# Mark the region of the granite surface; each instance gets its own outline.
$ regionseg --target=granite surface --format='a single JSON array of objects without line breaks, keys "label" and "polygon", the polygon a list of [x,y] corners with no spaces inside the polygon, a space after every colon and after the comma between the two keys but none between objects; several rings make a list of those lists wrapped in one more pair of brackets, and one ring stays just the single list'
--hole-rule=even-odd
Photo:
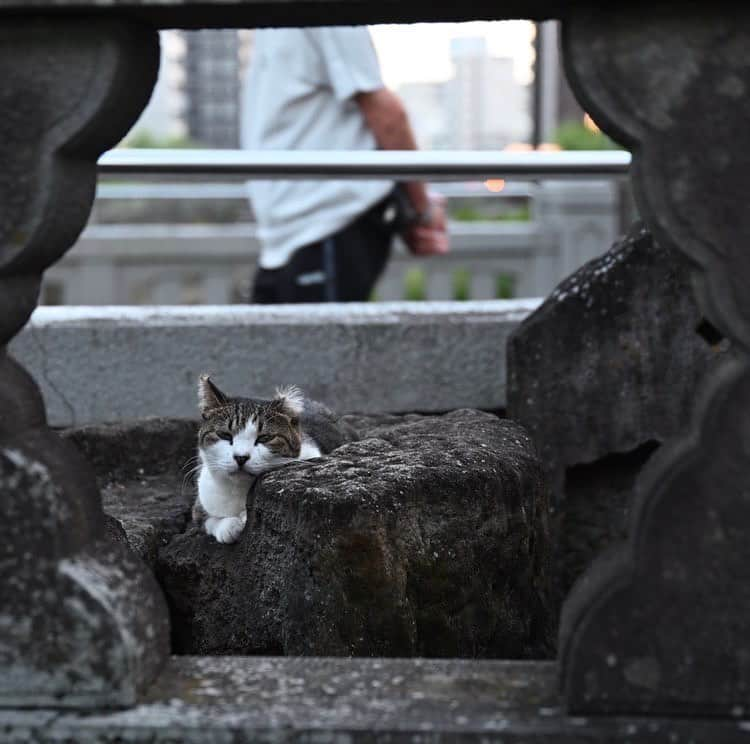
[{"label": "granite surface", "polygon": [[746,741],[750,731],[750,720],[567,717],[557,693],[557,665],[552,662],[517,662],[495,661],[241,657],[174,657],[140,704],[130,710],[91,715],[45,711],[0,711],[0,737],[3,741],[74,742],[221,742],[434,742],[477,741],[510,744],[545,742],[725,742]]}]

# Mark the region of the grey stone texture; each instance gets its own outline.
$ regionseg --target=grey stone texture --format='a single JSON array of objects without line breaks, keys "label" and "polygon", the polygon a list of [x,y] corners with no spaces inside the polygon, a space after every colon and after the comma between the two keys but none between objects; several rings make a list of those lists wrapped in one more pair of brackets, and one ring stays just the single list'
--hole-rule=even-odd
[{"label": "grey stone texture", "polygon": [[62,436],[74,444],[94,468],[105,512],[111,521],[109,525],[115,536],[122,539],[153,569],[159,548],[186,529],[195,495],[192,473],[195,462],[198,423],[194,421],[179,419],[148,419],[122,424],[83,427],[64,431]]},{"label": "grey stone texture", "polygon": [[611,136],[632,146],[634,189],[642,216],[659,243],[689,257],[702,315],[731,342],[731,351],[708,371],[697,392],[685,402],[692,409],[689,426],[653,456],[637,482],[628,541],[595,563],[565,602],[560,635],[561,680],[570,711],[592,713],[743,716],[750,693],[750,641],[746,630],[750,609],[750,545],[746,538],[750,523],[747,494],[750,387],[750,309],[748,245],[750,217],[746,204],[750,166],[750,100],[745,94],[750,60],[749,9],[722,3],[708,11],[705,6],[687,5],[674,9],[625,6],[583,12],[566,25],[563,43],[572,85],[581,102]]},{"label": "grey stone texture", "polygon": [[0,565],[0,626],[4,629],[0,646],[0,706],[110,707],[133,704],[138,694],[153,680],[165,658],[168,646],[168,613],[160,592],[138,558],[124,544],[108,540],[97,492],[85,462],[72,446],[59,441],[54,433],[40,429],[24,432],[22,437],[4,439],[0,451],[0,544],[3,550]]},{"label": "grey stone texture", "polygon": [[550,521],[552,541],[553,569],[551,577],[553,603],[558,610],[577,580],[581,578],[594,559],[627,538],[630,525],[637,479],[658,447],[657,442],[649,442],[629,452],[609,455],[594,462],[572,467],[566,470],[564,500],[551,512]]},{"label": "grey stone texture", "polygon": [[196,409],[196,380],[202,371],[219,375],[226,388],[268,398],[277,384],[297,383],[311,397],[327,401],[340,412],[442,412],[462,407],[496,410],[505,406],[505,349],[509,334],[538,304],[537,299],[457,303],[371,303],[340,306],[129,308],[39,308],[28,326],[11,344],[11,352],[34,374],[42,389],[52,425],[76,426],[153,416],[194,417]]},{"label": "grey stone texture", "polygon": [[550,653],[551,616],[547,600],[547,488],[529,438],[519,426],[486,413],[461,410],[439,417],[345,417],[360,433],[362,440],[342,446],[326,458],[286,466],[261,477],[248,500],[248,525],[236,545],[221,545],[193,524],[160,550],[156,572],[171,607],[174,647],[179,653],[390,656],[539,657]]},{"label": "grey stone texture", "polygon": [[85,715],[55,711],[0,711],[0,728],[9,742],[144,743],[226,744],[308,742],[347,744],[381,742],[409,743],[478,742],[574,744],[592,742],[660,744],[685,741],[730,744],[747,741],[748,719],[567,716],[557,686],[557,665],[551,662],[472,661],[456,659],[371,659],[260,657],[213,657],[172,657],[162,675],[138,706],[129,710]]},{"label": "grey stone texture", "polygon": [[46,423],[44,403],[39,389],[27,371],[21,366],[7,353],[3,346],[0,350],[0,404],[0,437],[12,434],[23,428],[36,428],[43,427]]},{"label": "grey stone texture", "polygon": [[741,508],[731,508],[737,492],[745,487],[744,471],[733,470],[746,459],[746,445],[750,432],[745,412],[750,404],[750,367],[741,362],[727,358],[718,370],[724,383],[719,390],[705,390],[699,398],[700,408],[685,437],[657,452],[637,482],[628,543],[593,564],[586,579],[608,587],[608,593],[599,599],[595,612],[586,612],[591,584],[579,583],[568,598],[561,619],[562,664],[565,683],[578,692],[571,697],[576,710],[592,707],[602,711],[645,711],[690,714],[709,711],[719,715],[738,715],[750,693],[750,686],[742,673],[744,658],[741,646],[747,622],[747,584],[750,553],[745,535],[749,509],[742,498]]},{"label": "grey stone texture", "polygon": [[168,620],[164,601],[152,575],[126,545],[111,521],[105,520],[93,474],[76,449],[48,428],[41,394],[30,375],[7,352],[6,344],[27,320],[36,303],[42,271],[69,248],[85,224],[93,198],[98,156],[121,138],[146,103],[158,67],[158,43],[155,31],[125,23],[52,21],[36,16],[7,19],[0,25],[0,161],[0,372],[0,670],[0,707],[104,708],[131,705],[156,675],[168,655]]},{"label": "grey stone texture", "polygon": [[508,415],[523,424],[529,431],[561,497],[561,486],[566,467],[594,462],[612,453],[626,453],[650,441],[664,442],[686,428],[697,385],[724,346],[710,346],[696,331],[703,319],[691,289],[689,267],[679,254],[658,244],[640,222],[634,225],[629,234],[599,258],[589,262],[558,286],[544,303],[513,332],[508,345]]},{"label": "grey stone texture", "polygon": [[528,428],[549,475],[556,507],[551,520],[554,548],[553,596],[558,607],[584,569],[605,549],[626,536],[634,482],[656,447],[686,429],[700,380],[724,352],[726,343],[711,345],[695,331],[704,322],[691,288],[689,267],[679,253],[659,245],[639,221],[624,238],[598,259],[592,260],[559,285],[539,309],[527,318],[512,335],[508,347],[508,415]]},{"label": "grey stone texture", "polygon": [[[0,29],[0,68],[5,71],[0,98],[0,109],[5,113],[0,124],[0,149],[5,165],[0,176],[3,210],[0,222],[0,275],[21,283],[38,281],[40,273],[72,245],[87,221],[94,195],[98,155],[115,144],[136,118],[148,100],[158,66],[158,41],[153,31],[125,23],[50,21],[38,16],[31,18],[7,18]],[[130,96],[121,96],[120,86],[126,83],[132,87]]]}]

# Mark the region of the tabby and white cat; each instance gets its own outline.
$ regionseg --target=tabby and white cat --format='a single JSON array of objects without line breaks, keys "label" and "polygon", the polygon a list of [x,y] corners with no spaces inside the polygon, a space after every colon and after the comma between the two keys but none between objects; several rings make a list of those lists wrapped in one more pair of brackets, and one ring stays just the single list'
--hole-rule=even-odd
[{"label": "tabby and white cat", "polygon": [[270,469],[293,461],[313,459],[356,437],[349,428],[339,426],[337,417],[324,405],[305,398],[297,387],[280,388],[272,400],[264,400],[226,396],[211,380],[208,375],[201,375],[199,382],[199,403],[202,421],[198,436],[199,467],[198,494],[193,510],[193,520],[202,521],[205,531],[223,543],[232,543],[238,539],[246,523],[246,497],[255,478]]}]

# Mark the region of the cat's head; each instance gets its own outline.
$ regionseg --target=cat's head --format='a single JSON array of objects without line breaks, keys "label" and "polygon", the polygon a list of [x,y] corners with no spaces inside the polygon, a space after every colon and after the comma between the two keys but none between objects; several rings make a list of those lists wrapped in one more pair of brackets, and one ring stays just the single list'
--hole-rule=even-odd
[{"label": "cat's head", "polygon": [[272,400],[260,400],[227,396],[204,373],[199,380],[199,404],[202,420],[198,436],[199,452],[203,463],[213,474],[226,477],[246,477],[259,474],[299,456],[301,444],[299,419],[304,403],[303,394],[295,387],[279,389]]}]

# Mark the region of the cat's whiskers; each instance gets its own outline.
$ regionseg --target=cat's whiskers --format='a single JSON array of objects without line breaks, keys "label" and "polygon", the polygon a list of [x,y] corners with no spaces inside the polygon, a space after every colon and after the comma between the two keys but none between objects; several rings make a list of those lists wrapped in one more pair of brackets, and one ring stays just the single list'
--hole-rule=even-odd
[{"label": "cat's whiskers", "polygon": [[202,464],[199,462],[195,464],[184,474],[181,486],[180,493],[180,497],[184,496],[185,488],[188,483],[190,478],[200,471]]},{"label": "cat's whiskers", "polygon": [[200,455],[196,455],[189,458],[183,465],[181,469],[185,470],[189,468],[193,469],[196,465],[196,464],[200,465]]}]

